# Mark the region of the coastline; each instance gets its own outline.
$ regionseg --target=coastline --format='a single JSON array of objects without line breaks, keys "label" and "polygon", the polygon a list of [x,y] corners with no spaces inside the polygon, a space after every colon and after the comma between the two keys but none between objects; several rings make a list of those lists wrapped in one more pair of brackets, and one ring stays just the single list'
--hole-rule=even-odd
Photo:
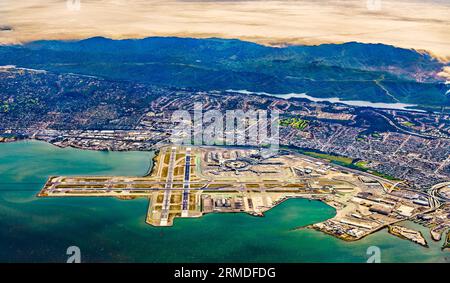
[{"label": "coastline", "polygon": [[[259,241],[260,248],[275,248],[279,251],[270,256],[270,260],[285,261],[365,261],[365,252],[368,245],[375,245],[387,250],[383,255],[383,261],[445,261],[446,254],[434,245],[422,256],[421,247],[410,242],[393,237],[382,231],[362,240],[351,243],[310,231],[290,232],[297,225],[312,223],[323,218],[311,218],[304,214],[311,210],[304,210],[309,206],[309,201],[293,202],[283,201],[287,206],[279,206],[265,214],[265,218],[247,217],[242,212],[227,216],[223,213],[212,213],[213,217],[202,219],[179,219],[173,229],[155,228],[145,224],[141,212],[146,211],[147,203],[144,198],[128,202],[115,198],[97,202],[96,198],[76,198],[72,200],[56,199],[49,199],[21,205],[16,208],[29,208],[37,217],[52,215],[59,212],[69,213],[60,220],[68,223],[57,226],[47,223],[36,228],[24,218],[12,219],[4,218],[2,223],[8,227],[7,222],[22,223],[29,234],[34,235],[33,229],[46,229],[50,233],[59,229],[79,229],[76,227],[96,227],[100,230],[107,229],[103,235],[115,238],[127,238],[130,243],[136,243],[137,248],[129,247],[127,242],[119,244],[124,248],[117,250],[117,254],[129,255],[137,259],[140,254],[135,252],[144,252],[155,256],[144,256],[143,260],[152,260],[162,254],[151,248],[157,245],[163,245],[179,238],[194,239],[212,233],[209,245],[224,244],[229,239],[232,246],[232,237],[236,237],[251,245],[257,238],[266,237],[271,241]],[[173,248],[174,255],[180,250],[199,259],[209,258],[231,260],[233,255],[222,249],[206,254],[194,252],[206,246],[193,240]],[[319,245],[330,245],[343,255],[339,258],[331,256],[315,256],[327,251]],[[329,208],[313,203],[314,213],[319,216],[326,212],[326,218],[333,217]],[[70,168],[65,174],[83,174],[82,164],[78,163],[77,167]],[[257,260],[264,261],[263,254],[256,253],[249,257],[243,256],[242,260]],[[29,147],[34,148],[37,144],[14,146],[19,154],[17,164],[20,164],[22,148]],[[87,231],[85,236],[88,242],[98,245],[95,238],[88,238],[95,233]],[[111,160],[109,155],[98,153],[88,155],[97,158]],[[77,156],[76,152],[71,150],[61,156],[70,160],[72,156]],[[30,241],[39,250],[43,244],[46,248],[47,241],[38,242]],[[46,203],[65,204],[74,209],[67,210],[57,205],[46,205]],[[91,172],[97,175],[102,174],[103,167],[98,167]],[[10,242],[13,247],[21,245],[20,240],[12,239]],[[49,242],[49,254],[55,249],[54,244]],[[58,166],[54,164],[46,172],[53,172]],[[116,245],[104,248],[107,250],[116,250]],[[400,257],[396,255],[403,250],[408,252]],[[190,260],[187,258],[177,258],[167,260]],[[68,238],[68,242],[76,242],[76,238]],[[40,166],[32,162],[25,166]],[[89,217],[83,221],[78,217],[85,216]],[[91,160],[87,159],[88,164],[96,164]],[[402,248],[388,249],[394,245]],[[300,257],[298,251],[305,249]],[[39,170],[38,174],[42,176],[44,172]],[[253,227],[260,230],[249,231]],[[120,173],[117,169],[112,175]],[[92,217],[94,208],[96,217]],[[78,221],[66,221],[72,218]],[[151,237],[152,241],[144,241]],[[62,246],[67,243],[63,239]],[[4,205],[13,205],[11,202]],[[122,163],[118,160],[113,162]],[[266,245],[273,242],[271,246]]]},{"label": "coastline", "polygon": [[[323,223],[321,222],[315,223],[304,226],[294,228],[294,230],[297,230],[305,228],[309,229],[313,229],[335,237],[342,240],[351,242],[352,241],[357,241],[367,236],[375,233],[385,228],[402,221],[410,219],[416,215],[414,215],[406,219],[400,219],[393,222],[387,223],[381,226],[371,230],[365,233],[358,237],[354,237],[347,235],[349,234],[340,235],[331,232],[321,228],[317,225]],[[319,201],[331,207],[335,210],[335,215],[332,217],[323,221],[334,220],[339,213],[340,208],[335,206],[333,201],[327,201],[327,199],[323,197],[311,195],[305,195],[303,196],[287,196],[275,203],[271,207],[264,210],[259,213],[246,213],[253,216],[263,217],[264,213],[274,208],[280,204],[290,199],[294,199],[298,198],[302,199],[306,199],[310,201]],[[151,161],[149,167],[143,177],[150,175],[157,166],[157,153],[151,157]],[[14,142],[40,142],[53,145],[59,148],[68,148],[57,146],[50,142],[37,140],[33,139],[24,139],[22,140],[11,141]],[[211,213],[221,213],[219,212],[209,212],[201,214],[203,215]],[[86,150],[81,148],[72,147],[73,149],[82,150]],[[314,160],[321,160],[316,158],[315,158],[308,157]],[[155,153],[160,152],[156,148]],[[115,197],[121,199],[126,199],[119,197]],[[91,149],[89,150],[96,151],[95,149]],[[38,196],[46,196],[38,194]]]},{"label": "coastline", "polygon": [[245,90],[236,90],[230,89],[226,92],[234,92],[242,94],[249,94],[263,96],[267,96],[285,99],[287,100],[292,99],[306,99],[312,102],[326,102],[334,104],[344,104],[348,106],[361,107],[367,107],[379,109],[397,110],[417,112],[426,112],[423,110],[416,108],[420,106],[416,104],[396,103],[391,103],[377,102],[357,100],[347,100],[336,97],[315,97],[308,95],[305,93],[293,93],[275,94],[264,92],[256,92]]},{"label": "coastline", "polygon": [[[405,227],[393,225],[389,225],[388,227],[388,231],[389,233],[402,239],[407,240],[420,245],[426,248],[430,248],[426,240],[420,231],[416,231],[409,229]],[[416,234],[412,236],[411,234]]]},{"label": "coastline", "polygon": [[[405,221],[405,219],[401,219],[401,220],[386,224],[382,226],[372,230],[367,233],[366,233],[359,237],[350,237],[347,235],[344,236],[338,235],[329,231],[324,229],[320,229],[320,228],[314,225],[318,224],[322,223],[321,222],[308,225],[304,227],[299,227],[298,230],[302,229],[307,228],[305,229],[310,229],[321,232],[325,234],[330,235],[338,239],[348,242],[355,242],[360,240],[373,234],[377,233],[377,232],[387,228],[391,225],[401,222]],[[327,220],[334,219],[332,218],[331,218]]]},{"label": "coastline", "polygon": [[442,250],[450,251],[450,231],[447,232],[446,240],[443,246]]}]

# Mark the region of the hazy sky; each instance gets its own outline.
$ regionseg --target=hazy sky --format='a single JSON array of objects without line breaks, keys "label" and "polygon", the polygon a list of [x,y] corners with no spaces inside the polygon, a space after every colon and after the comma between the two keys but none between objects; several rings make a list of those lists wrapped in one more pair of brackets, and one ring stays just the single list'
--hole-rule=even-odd
[{"label": "hazy sky", "polygon": [[441,57],[450,58],[450,0],[417,1],[413,0],[356,0],[336,1],[320,0],[316,1],[296,0],[267,1],[263,0],[244,1],[234,0],[221,1],[213,0],[171,0],[163,1],[145,0],[0,0],[0,43],[7,44],[42,39],[74,39],[85,38],[99,35],[114,38],[140,38],[150,36],[174,36],[238,38],[270,45],[335,43],[354,41],[390,44],[406,48],[425,49]]}]

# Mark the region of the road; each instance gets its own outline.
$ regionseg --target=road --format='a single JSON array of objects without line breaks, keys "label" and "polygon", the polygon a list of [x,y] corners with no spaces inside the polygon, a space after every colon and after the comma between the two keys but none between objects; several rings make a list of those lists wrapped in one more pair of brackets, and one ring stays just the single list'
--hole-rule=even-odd
[{"label": "road", "polygon": [[440,194],[439,190],[447,186],[450,186],[450,182],[445,182],[443,183],[437,184],[432,187],[428,190],[428,194],[430,195],[430,202],[433,206],[434,207],[439,207],[442,203],[446,202],[450,202],[450,199],[447,198],[441,194]]}]

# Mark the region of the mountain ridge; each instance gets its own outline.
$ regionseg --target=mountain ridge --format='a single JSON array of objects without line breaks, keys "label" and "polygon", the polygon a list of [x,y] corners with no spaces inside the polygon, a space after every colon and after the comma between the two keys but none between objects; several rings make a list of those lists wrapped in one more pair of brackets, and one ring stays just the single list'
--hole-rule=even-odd
[{"label": "mountain ridge", "polygon": [[[167,37],[149,37],[142,39],[130,39],[116,40],[103,37],[93,37],[88,39],[72,41],[45,40],[32,42],[22,45],[0,46],[0,64],[42,69],[56,72],[85,74],[119,80],[144,82],[158,85],[207,89],[243,89],[273,93],[307,92],[310,96],[321,97],[337,97],[347,100],[364,100],[374,102],[399,102],[429,105],[450,105],[450,99],[445,95],[446,89],[443,78],[437,76],[446,65],[428,53],[381,44],[369,44],[354,42],[339,44],[323,44],[314,46],[298,45],[283,47],[271,47],[236,39],[226,39],[214,38],[206,39]],[[386,92],[395,94],[390,98]]]}]

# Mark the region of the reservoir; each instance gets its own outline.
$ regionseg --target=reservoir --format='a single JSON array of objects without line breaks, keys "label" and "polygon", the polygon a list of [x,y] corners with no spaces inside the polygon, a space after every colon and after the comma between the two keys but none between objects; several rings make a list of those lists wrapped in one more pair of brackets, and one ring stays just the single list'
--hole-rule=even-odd
[{"label": "reservoir", "polygon": [[25,141],[0,145],[0,247],[0,262],[65,262],[69,256],[65,253],[69,246],[79,246],[82,262],[366,262],[369,256],[365,253],[370,246],[380,247],[382,262],[450,262],[450,253],[441,251],[442,242],[438,243],[431,240],[426,229],[411,223],[407,225],[423,232],[431,248],[426,248],[390,235],[385,229],[356,242],[346,242],[313,230],[295,228],[325,220],[334,216],[335,210],[324,203],[302,199],[291,199],[268,211],[264,217],[256,217],[241,213],[233,214],[210,214],[196,219],[177,219],[172,227],[153,227],[145,223],[148,199],[122,200],[111,198],[36,198],[37,194],[50,175],[145,175],[151,165],[152,152],[110,152],[88,151],[69,148],[63,149],[42,142]]},{"label": "reservoir", "polygon": [[356,100],[343,100],[337,97],[320,98],[311,96],[304,93],[299,93],[277,94],[273,94],[262,92],[252,92],[245,90],[227,90],[233,92],[244,94],[262,95],[271,96],[283,99],[299,98],[306,99],[313,102],[320,102],[339,103],[351,106],[362,107],[367,107],[385,109],[402,110],[421,112],[425,111],[413,108],[418,106],[413,104],[397,103],[391,103],[375,102]]}]

